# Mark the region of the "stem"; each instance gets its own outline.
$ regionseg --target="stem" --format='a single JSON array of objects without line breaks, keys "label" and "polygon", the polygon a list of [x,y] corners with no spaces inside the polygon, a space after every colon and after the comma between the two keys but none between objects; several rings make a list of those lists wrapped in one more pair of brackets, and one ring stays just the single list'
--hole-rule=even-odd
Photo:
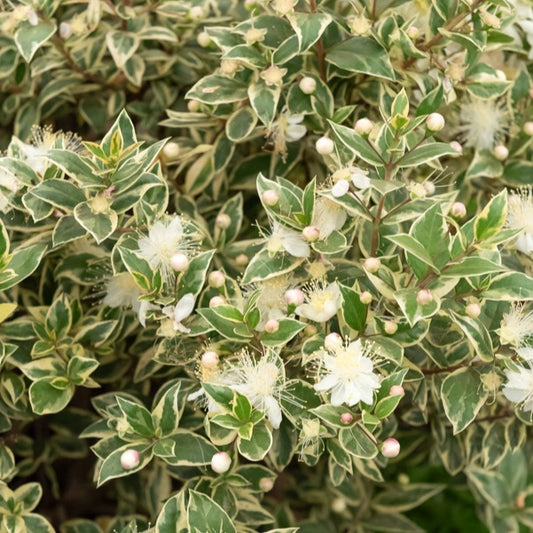
[{"label": "stem", "polygon": [[[372,240],[371,253],[371,257],[375,257],[378,248],[379,234],[379,225],[381,221],[382,212],[384,207],[385,195],[382,195],[380,199],[374,220],[373,227]],[[389,163],[386,167],[385,181],[389,181],[392,176],[392,171],[395,166]]]},{"label": "stem", "polygon": [[[316,44],[317,59],[318,59],[320,77],[323,82],[327,84],[327,72],[325,58],[325,52],[323,43],[321,38],[319,38]],[[317,7],[316,0],[310,0],[310,5],[312,13],[317,13]]]},{"label": "stem", "polygon": [[486,362],[482,361],[474,361],[469,365],[465,365],[461,364],[453,365],[448,367],[440,368],[420,368],[419,370],[425,375],[433,375],[441,373],[453,372],[454,371],[469,366],[471,367],[486,364]]}]

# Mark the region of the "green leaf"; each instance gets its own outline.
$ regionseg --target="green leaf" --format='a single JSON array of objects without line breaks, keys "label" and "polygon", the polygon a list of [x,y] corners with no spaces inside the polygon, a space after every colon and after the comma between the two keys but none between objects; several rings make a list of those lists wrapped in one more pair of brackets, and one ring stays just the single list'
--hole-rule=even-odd
[{"label": "green leaf", "polygon": [[359,331],[365,330],[368,306],[362,303],[358,293],[354,290],[339,283],[339,287],[342,295],[343,301],[342,311],[344,319],[349,326],[354,330]]},{"label": "green leaf", "polygon": [[[97,480],[97,487],[110,480],[130,475],[142,469],[151,461],[153,454],[151,447],[145,444],[128,443],[128,444],[118,448],[108,455],[99,466]],[[127,450],[135,450],[139,452],[140,456],[140,462],[136,467],[127,470],[123,468],[120,461],[121,455]]]},{"label": "green leaf", "polygon": [[289,20],[297,36],[300,53],[307,51],[320,37],[332,20],[331,15],[324,13],[307,13],[297,12]]},{"label": "green leaf", "polygon": [[185,491],[180,491],[180,492],[169,498],[165,503],[158,516],[155,526],[155,533],[188,533],[186,506],[185,505]]},{"label": "green leaf", "polygon": [[330,48],[326,53],[326,61],[346,71],[367,74],[374,77],[383,78],[391,81],[395,81],[395,74],[386,51],[372,38],[359,36],[348,39]]},{"label": "green leaf", "polygon": [[52,22],[41,22],[35,26],[24,24],[15,32],[14,39],[18,49],[27,63],[31,63],[30,62],[37,51],[46,41],[52,37],[56,30],[56,25]]},{"label": "green leaf", "polygon": [[[57,377],[47,377],[34,382],[29,389],[29,397],[33,412],[39,415],[55,413],[62,411],[70,401],[74,392],[74,386],[70,384],[66,380],[59,382]],[[59,389],[57,385],[61,385]]]},{"label": "green leaf", "polygon": [[262,421],[255,425],[254,425],[252,434],[249,440],[239,438],[237,444],[238,449],[240,454],[251,461],[259,461],[263,459],[271,448],[273,441],[271,432],[265,422]]},{"label": "green leaf", "polygon": [[533,278],[521,272],[511,272],[498,275],[492,279],[487,289],[482,294],[483,298],[489,300],[503,301],[516,300],[533,300]]},{"label": "green leaf", "polygon": [[50,179],[40,183],[35,187],[31,189],[32,194],[52,205],[66,211],[73,211],[76,206],[80,203],[85,202],[86,198],[82,191],[74,185],[64,180],[56,179]]},{"label": "green leaf", "polygon": [[271,254],[268,250],[264,249],[255,255],[249,264],[242,278],[242,283],[247,284],[255,282],[262,281],[290,272],[295,269],[303,262],[303,258],[297,258],[285,253]]},{"label": "green leaf", "polygon": [[227,137],[232,141],[236,143],[247,139],[255,128],[257,121],[257,116],[253,110],[248,106],[240,108],[232,114],[226,123],[225,129]]},{"label": "green leaf", "polygon": [[389,235],[385,237],[394,243],[407,252],[408,252],[437,272],[439,271],[434,264],[425,247],[416,239],[410,235],[404,234],[399,234],[392,236]]},{"label": "green leaf", "polygon": [[110,236],[114,232],[117,227],[118,221],[118,216],[116,212],[109,210],[106,213],[94,212],[88,202],[84,202],[77,205],[74,211],[74,216],[77,222],[88,232],[93,236],[98,244],[102,242]]},{"label": "green leaf", "polygon": [[335,135],[341,142],[344,145],[356,155],[368,163],[377,166],[383,166],[384,161],[380,154],[374,150],[366,139],[365,139],[352,128],[336,124],[331,121],[328,121]]},{"label": "green leaf", "polygon": [[206,465],[210,463],[212,456],[219,451],[206,438],[187,430],[177,429],[172,436],[157,441],[154,446],[153,451],[156,456],[161,457],[168,465],[186,467]]},{"label": "green leaf", "polygon": [[482,361],[491,362],[494,360],[494,352],[490,335],[484,325],[479,320],[460,315],[452,311],[451,314],[452,318],[464,333],[473,347],[476,354]]},{"label": "green leaf", "polygon": [[446,415],[452,424],[454,435],[464,430],[475,418],[481,408],[485,403],[488,397],[488,393],[485,389],[480,375],[475,369],[467,367],[459,369],[448,375],[442,383],[441,390],[441,395]]},{"label": "green leaf", "polygon": [[177,382],[166,391],[152,411],[152,415],[157,434],[163,437],[168,435],[172,435],[179,426],[180,418],[179,396],[181,383]]},{"label": "green leaf", "polygon": [[422,165],[439,158],[448,155],[457,155],[457,151],[451,147],[448,143],[428,143],[417,147],[407,153],[396,162],[398,166],[402,168]]},{"label": "green leaf", "polygon": [[190,260],[188,267],[178,279],[177,288],[178,297],[180,298],[189,293],[196,297],[202,289],[204,285],[207,272],[211,263],[214,251],[200,252]]},{"label": "green leaf", "polygon": [[117,403],[126,421],[133,431],[139,435],[148,438],[153,436],[155,432],[154,422],[151,413],[142,405],[119,396],[116,396]]},{"label": "green leaf", "polygon": [[96,369],[99,365],[99,363],[96,359],[88,357],[74,356],[70,360],[67,366],[67,375],[70,380],[77,385],[81,385],[85,383],[89,377]]},{"label": "green leaf", "polygon": [[217,503],[206,495],[189,489],[189,500],[187,508],[187,513],[188,531],[191,533],[236,533],[235,527],[226,513]]},{"label": "green leaf", "polygon": [[69,215],[65,215],[60,218],[55,227],[52,236],[53,247],[57,247],[85,236],[87,232],[84,228],[80,226],[74,217]]},{"label": "green leaf", "polygon": [[505,507],[511,507],[514,503],[511,498],[508,488],[507,482],[503,476],[498,472],[490,471],[474,466],[469,466],[465,471],[467,478],[487,502],[493,507],[497,509]]},{"label": "green leaf", "polygon": [[191,88],[184,98],[197,100],[204,103],[211,104],[217,104],[237,102],[241,102],[247,98],[247,85],[238,80],[218,75],[210,75],[202,78]]},{"label": "green leaf", "polygon": [[372,506],[376,511],[387,514],[406,511],[416,508],[424,502],[430,499],[442,491],[446,487],[443,485],[420,483],[412,483],[405,485],[400,485],[392,486],[379,494],[372,500]]},{"label": "green leaf", "polygon": [[352,425],[354,426],[342,428],[339,432],[339,439],[341,444],[346,451],[353,456],[366,459],[370,459],[376,456],[378,452],[376,442],[371,438],[366,430],[358,424]]},{"label": "green leaf", "polygon": [[410,325],[413,326],[422,319],[428,318],[436,314],[440,308],[440,300],[434,294],[432,301],[424,305],[419,304],[417,301],[418,288],[414,288],[412,289],[403,289],[395,292],[394,296]]},{"label": "green leaf", "polygon": [[291,318],[282,318],[278,320],[279,328],[276,332],[272,333],[263,332],[260,339],[265,346],[273,347],[287,344],[292,339],[302,330],[305,328],[306,324]]},{"label": "green leaf", "polygon": [[226,338],[238,341],[242,341],[253,337],[253,333],[249,331],[244,321],[244,317],[240,311],[235,307],[228,305],[222,305],[211,308],[198,309],[197,312],[215,329]]},{"label": "green leaf", "polygon": [[248,97],[251,105],[261,122],[267,127],[271,125],[276,115],[276,111],[281,91],[281,87],[277,86],[275,87],[269,86],[262,80],[250,85],[248,89]]},{"label": "green leaf", "polygon": [[139,37],[134,33],[122,31],[112,31],[106,33],[106,43],[109,50],[117,67],[121,69],[124,67],[129,58],[131,58],[137,49],[140,43]]},{"label": "green leaf", "polygon": [[505,188],[489,202],[475,220],[474,230],[474,234],[477,241],[483,241],[497,234],[503,226],[506,220],[507,214],[507,192]]},{"label": "green leaf", "polygon": [[500,272],[505,269],[505,267],[482,257],[467,257],[458,263],[455,263],[442,269],[441,273],[441,277],[465,277],[476,276]]},{"label": "green leaf", "polygon": [[8,269],[0,272],[0,292],[18,284],[24,279],[32,274],[38,267],[42,259],[48,248],[47,243],[37,243],[15,251],[8,265]]}]

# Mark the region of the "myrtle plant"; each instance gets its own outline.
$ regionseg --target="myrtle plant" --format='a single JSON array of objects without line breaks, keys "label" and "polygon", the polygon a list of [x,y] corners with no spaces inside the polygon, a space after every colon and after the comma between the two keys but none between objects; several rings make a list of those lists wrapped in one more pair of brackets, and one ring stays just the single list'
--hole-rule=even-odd
[{"label": "myrtle plant", "polygon": [[525,532],[533,528],[531,433],[533,422],[533,83],[533,7],[525,0],[84,0],[4,1],[0,16],[0,92],[2,96],[0,175],[0,524],[1,532],[119,533],[291,533],[463,531]]}]

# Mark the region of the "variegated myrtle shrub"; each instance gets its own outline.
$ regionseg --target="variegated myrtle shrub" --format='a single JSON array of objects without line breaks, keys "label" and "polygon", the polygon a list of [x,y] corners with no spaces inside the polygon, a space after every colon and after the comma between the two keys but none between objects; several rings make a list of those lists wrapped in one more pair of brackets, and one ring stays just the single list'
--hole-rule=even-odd
[{"label": "variegated myrtle shrub", "polygon": [[533,400],[533,84],[533,6],[525,0],[4,0],[0,14],[0,212],[0,532],[153,533],[524,532],[533,528],[532,450]]}]

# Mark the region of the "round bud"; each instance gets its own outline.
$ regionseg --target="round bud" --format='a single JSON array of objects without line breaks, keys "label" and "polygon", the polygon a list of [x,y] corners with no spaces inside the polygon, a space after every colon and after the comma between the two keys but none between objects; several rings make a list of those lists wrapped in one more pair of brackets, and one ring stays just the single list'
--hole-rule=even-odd
[{"label": "round bud", "polygon": [[533,136],[533,121],[527,121],[523,126],[523,131],[526,135],[531,136]]},{"label": "round bud", "polygon": [[53,216],[56,218],[60,218],[65,215],[65,213],[58,209],[55,209],[53,212]]},{"label": "round bud", "polygon": [[178,143],[176,142],[168,142],[163,148],[162,152],[166,160],[173,160],[177,158],[179,156],[180,152],[180,147]]},{"label": "round bud", "polygon": [[218,452],[212,456],[211,463],[211,467],[213,471],[219,474],[224,473],[228,471],[231,465],[231,458],[228,453],[224,452]]},{"label": "round bud", "polygon": [[39,19],[37,14],[33,9],[29,8],[27,12],[27,19],[31,26],[37,26],[39,22]]},{"label": "round bud", "polygon": [[211,298],[209,302],[209,307],[211,308],[226,304],[225,303],[225,301],[223,297],[219,296],[215,296]]},{"label": "round bud", "polygon": [[194,6],[189,9],[189,10],[188,14],[190,19],[194,21],[198,21],[203,19],[204,18],[206,14],[203,7],[201,6]]},{"label": "round bud", "polygon": [[272,65],[262,72],[261,75],[267,85],[280,85],[283,81],[283,77],[286,73],[286,69],[283,69],[275,65]]},{"label": "round bud", "polygon": [[246,32],[244,37],[247,44],[250,45],[263,41],[264,39],[265,34],[266,30],[255,28],[251,28]]},{"label": "round bud", "polygon": [[439,113],[431,113],[426,119],[426,125],[428,130],[432,132],[436,132],[442,130],[445,124],[445,120],[443,116]]},{"label": "round bud", "polygon": [[509,151],[507,147],[503,145],[499,145],[495,147],[494,146],[493,153],[494,157],[499,161],[503,161],[508,158],[509,154]]},{"label": "round bud", "polygon": [[202,355],[201,362],[202,366],[206,368],[214,368],[218,365],[219,359],[219,358],[218,354],[214,351],[210,350],[211,351],[207,351]]},{"label": "round bud", "polygon": [[279,201],[279,195],[276,190],[270,189],[265,191],[264,191],[262,195],[262,200],[264,204],[268,206],[272,206],[276,205]]},{"label": "round bud", "polygon": [[465,216],[467,212],[466,207],[462,202],[456,202],[452,205],[451,210],[451,212],[453,216],[458,218],[462,218]]},{"label": "round bud", "polygon": [[397,479],[399,484],[403,485],[407,485],[410,483],[410,479],[408,475],[404,473],[400,473]]},{"label": "round bud", "polygon": [[332,511],[339,514],[344,512],[347,508],[347,504],[345,498],[341,497],[339,497],[334,499],[331,503],[331,507]]},{"label": "round bud", "polygon": [[251,11],[259,7],[259,3],[258,0],[245,0],[244,5],[245,9]]},{"label": "round bud", "polygon": [[423,184],[425,190],[428,195],[431,195],[435,193],[436,188],[433,182],[429,181],[424,181]]},{"label": "round bud", "polygon": [[399,385],[393,385],[390,389],[389,395],[391,396],[395,396],[399,395],[404,396],[405,392],[403,386]]},{"label": "round bud", "polygon": [[306,226],[302,231],[302,235],[304,239],[308,242],[313,242],[319,239],[320,235],[320,229],[315,226]]},{"label": "round bud", "polygon": [[367,291],[364,291],[359,294],[359,297],[362,304],[368,305],[371,303],[373,298],[371,293]]},{"label": "round bud", "polygon": [[468,316],[472,318],[477,318],[480,316],[481,312],[481,308],[479,304],[477,303],[471,303],[466,306],[465,311]]},{"label": "round bud", "polygon": [[433,297],[431,291],[427,289],[422,289],[417,293],[416,300],[419,305],[426,305],[432,302],[433,301]]},{"label": "round bud", "polygon": [[269,492],[274,486],[274,480],[270,478],[264,477],[259,480],[259,487],[261,491],[265,492]]},{"label": "round bud", "polygon": [[121,454],[120,461],[121,466],[126,470],[130,470],[135,468],[139,465],[140,461],[140,455],[138,451],[133,449],[128,449]]},{"label": "round bud", "polygon": [[398,456],[400,452],[400,444],[396,439],[392,438],[387,438],[382,444],[381,448],[381,452],[384,457],[391,458]]},{"label": "round bud", "polygon": [[391,320],[384,322],[384,329],[386,334],[393,335],[398,330],[398,326],[396,322]]},{"label": "round bud", "polygon": [[235,73],[239,70],[240,65],[238,61],[237,60],[229,59],[223,59],[221,62],[220,68],[223,74],[227,75],[231,75]]},{"label": "round bud", "polygon": [[301,79],[299,83],[299,87],[301,91],[305,94],[311,94],[315,92],[316,88],[316,82],[314,78],[307,76]]},{"label": "round bud", "polygon": [[357,120],[354,127],[355,131],[361,135],[365,136],[369,135],[373,128],[373,124],[372,121],[365,117],[364,117]]},{"label": "round bud", "polygon": [[409,26],[406,31],[407,34],[410,39],[415,40],[419,38],[420,36],[420,30],[415,26]]},{"label": "round bud", "polygon": [[364,267],[368,272],[373,273],[377,272],[381,266],[381,262],[379,258],[371,257],[367,258],[364,262]]},{"label": "round bud", "polygon": [[240,254],[236,256],[235,260],[237,265],[240,266],[245,266],[248,264],[249,260],[248,256],[245,254]]},{"label": "round bud", "polygon": [[324,341],[324,345],[327,350],[334,351],[339,349],[343,347],[343,341],[342,336],[335,332],[332,332],[326,336]]},{"label": "round bud", "polygon": [[219,270],[215,270],[210,273],[208,277],[208,283],[210,287],[216,288],[220,288],[224,286],[225,282],[225,276],[223,272]]},{"label": "round bud", "polygon": [[189,261],[186,255],[182,253],[175,253],[170,259],[170,265],[175,271],[180,272],[186,270],[189,264]]},{"label": "round bud", "polygon": [[189,102],[188,100],[187,107],[189,112],[194,113],[199,111],[201,104],[198,100],[190,100]]},{"label": "round bud", "polygon": [[274,333],[278,331],[280,326],[279,322],[275,319],[269,319],[265,324],[265,331],[268,333]]},{"label": "round bud", "polygon": [[305,301],[305,296],[303,292],[299,289],[290,289],[285,292],[284,297],[285,301],[290,305],[300,305]]},{"label": "round bud", "polygon": [[303,332],[305,336],[310,337],[316,335],[317,331],[317,330],[316,326],[312,325],[309,325],[304,328]]},{"label": "round bud", "polygon": [[62,22],[59,27],[59,35],[61,38],[65,40],[69,38],[72,34],[72,27],[70,23],[66,22]]},{"label": "round bud", "polygon": [[450,142],[450,147],[455,150],[458,154],[462,154],[463,150],[463,148],[461,144],[457,141],[454,141]]},{"label": "round bud", "polygon": [[197,36],[197,43],[202,47],[208,47],[211,43],[211,39],[209,35],[206,31],[201,31]]},{"label": "round bud", "polygon": [[341,423],[347,425],[352,423],[354,419],[353,415],[351,413],[345,412],[346,413],[342,413],[340,419]]},{"label": "round bud", "polygon": [[221,213],[217,215],[215,222],[216,227],[223,229],[226,229],[230,227],[231,223],[231,217],[227,214],[225,213]]},{"label": "round bud", "polygon": [[323,136],[318,139],[315,144],[315,147],[318,153],[322,155],[328,155],[333,153],[335,146],[333,141],[327,136]]},{"label": "round bud", "polygon": [[520,492],[516,498],[515,501],[515,507],[519,509],[523,509],[524,508],[526,504],[526,500],[525,495],[523,492]]}]

